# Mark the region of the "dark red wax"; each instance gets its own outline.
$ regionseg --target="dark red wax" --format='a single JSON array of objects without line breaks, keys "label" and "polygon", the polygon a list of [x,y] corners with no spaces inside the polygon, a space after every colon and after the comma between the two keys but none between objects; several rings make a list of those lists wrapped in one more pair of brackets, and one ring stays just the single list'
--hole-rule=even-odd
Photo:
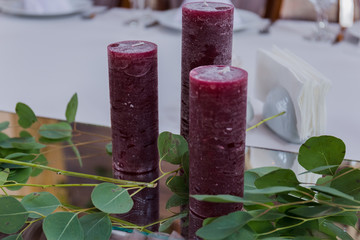
[{"label": "dark red wax", "polygon": [[181,135],[188,139],[189,129],[189,73],[193,68],[204,65],[231,65],[232,47],[233,21],[233,15],[234,7],[230,4],[209,2],[205,6],[204,2],[197,2],[185,4],[182,9],[182,70],[181,115]]},{"label": "dark red wax", "polygon": [[[207,194],[211,195],[228,194],[239,196],[243,196],[243,183],[245,159],[246,110],[247,102],[247,72],[241,69],[233,67],[215,66],[203,66],[195,69],[190,72],[190,131],[189,140],[190,162],[190,195]],[[201,202],[191,198],[190,203],[190,211],[202,218],[219,216],[227,214],[234,211],[241,210],[242,205],[225,203],[224,204]]]},{"label": "dark red wax", "polygon": [[156,169],[158,165],[157,138],[158,136],[158,85],[157,62],[157,46],[153,43],[142,41],[125,41],[123,42],[115,43],[108,46],[109,80],[111,111],[112,143],[113,143],[113,165],[114,171],[119,171],[135,173],[144,173]]}]

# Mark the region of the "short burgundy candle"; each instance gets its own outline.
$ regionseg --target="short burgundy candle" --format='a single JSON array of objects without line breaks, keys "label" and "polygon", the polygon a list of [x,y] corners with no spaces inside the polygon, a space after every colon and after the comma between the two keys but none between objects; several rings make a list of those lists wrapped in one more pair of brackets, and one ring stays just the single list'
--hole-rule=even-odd
[{"label": "short burgundy candle", "polygon": [[[243,191],[245,156],[246,116],[247,96],[247,72],[241,69],[233,67],[217,66],[201,66],[190,71],[190,131],[189,140],[190,162],[190,195],[207,194],[211,195],[224,194],[229,194],[237,196],[243,196]],[[190,211],[200,218],[215,217],[228,214],[228,213],[242,209],[242,204],[218,203],[213,203],[201,202],[191,198],[190,203]]]},{"label": "short burgundy candle", "polygon": [[193,68],[204,65],[231,65],[232,47],[233,25],[233,18],[234,6],[223,3],[208,2],[206,5],[204,2],[186,3],[182,9],[182,68],[181,117],[181,135],[187,139],[189,134],[189,73]]},{"label": "short burgundy candle", "polygon": [[157,138],[158,136],[158,86],[157,63],[157,47],[154,43],[142,41],[126,41],[115,43],[108,46],[109,80],[110,93],[111,113],[112,140],[113,146],[113,165],[114,171],[118,171],[134,173],[144,173],[156,169],[158,165]]}]

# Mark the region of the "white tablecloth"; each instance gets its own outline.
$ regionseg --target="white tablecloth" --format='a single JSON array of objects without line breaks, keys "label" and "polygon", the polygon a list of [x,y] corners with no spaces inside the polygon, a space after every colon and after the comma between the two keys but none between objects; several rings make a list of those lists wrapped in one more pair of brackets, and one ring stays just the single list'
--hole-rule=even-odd
[{"label": "white tablecloth", "polygon": [[[17,102],[23,102],[31,106],[37,115],[64,119],[66,105],[71,96],[77,91],[79,98],[77,121],[95,124],[110,126],[110,113],[107,66],[107,45],[114,42],[131,39],[148,40],[159,45],[159,99],[160,131],[179,132],[180,115],[181,32],[160,26],[145,29],[141,28],[125,26],[124,21],[134,15],[127,9],[113,9],[91,20],[84,20],[78,15],[55,18],[29,18],[0,14],[0,110],[13,111]],[[249,72],[249,96],[252,96],[255,69],[256,53],[258,48],[270,49],[274,45],[288,49],[312,64],[332,80],[333,86],[328,98],[328,134],[336,136],[344,140],[347,146],[347,158],[360,160],[360,126],[360,110],[358,109],[360,84],[360,46],[344,42],[334,46],[328,43],[311,42],[304,40],[303,36],[313,30],[313,23],[307,22],[281,20],[274,25],[269,35],[258,35],[258,28],[253,27],[234,33],[233,46],[233,56],[240,60],[242,67]],[[297,151],[300,146],[284,142],[263,126],[249,132],[247,136],[247,145],[292,151]],[[257,118],[261,117],[257,111]]]}]

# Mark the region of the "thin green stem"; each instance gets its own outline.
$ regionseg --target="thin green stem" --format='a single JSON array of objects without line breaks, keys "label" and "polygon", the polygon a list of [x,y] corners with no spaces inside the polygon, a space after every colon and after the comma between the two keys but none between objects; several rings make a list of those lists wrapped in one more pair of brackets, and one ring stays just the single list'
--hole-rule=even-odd
[{"label": "thin green stem", "polygon": [[5,187],[0,187],[0,189],[4,192],[5,196],[8,196],[8,194],[4,188]]},{"label": "thin green stem", "polygon": [[270,117],[263,120],[251,127],[245,130],[248,131],[249,131],[260,126],[261,125],[266,122],[282,115],[286,113],[285,111],[282,112],[276,115]]},{"label": "thin green stem", "polygon": [[82,178],[92,179],[100,181],[114,183],[114,184],[129,185],[133,186],[136,185],[152,188],[156,188],[157,184],[151,183],[140,182],[124,180],[105,177],[88,174],[81,173],[68,171],[63,170],[47,166],[32,163],[24,162],[13,160],[11,160],[0,158],[0,163],[6,163],[24,166],[31,167],[39,168],[41,169],[50,171],[55,172],[60,175],[70,176]]},{"label": "thin green stem", "polygon": [[[15,187],[19,186],[28,187],[38,187],[43,188],[60,187],[95,187],[99,185],[100,184],[52,184],[48,185],[38,184],[29,184],[16,183],[12,184],[0,185],[0,187],[1,189],[5,187]],[[138,187],[138,185],[130,186],[132,185],[118,185],[118,186],[126,188],[129,187]]]},{"label": "thin green stem", "polygon": [[163,173],[160,177],[157,178],[150,182],[153,183],[154,183],[154,184],[158,181],[164,177],[173,173],[177,172],[183,168],[181,167],[178,168],[178,169]]}]

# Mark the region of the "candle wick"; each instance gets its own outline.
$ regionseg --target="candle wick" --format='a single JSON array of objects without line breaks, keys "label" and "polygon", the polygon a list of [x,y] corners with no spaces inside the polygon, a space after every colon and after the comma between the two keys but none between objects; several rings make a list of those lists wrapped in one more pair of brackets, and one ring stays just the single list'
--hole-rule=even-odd
[{"label": "candle wick", "polygon": [[132,47],[144,45],[146,43],[142,42],[141,42],[131,45]]},{"label": "candle wick", "polygon": [[223,68],[220,72],[220,73],[225,74],[231,71],[229,66],[227,66]]}]

